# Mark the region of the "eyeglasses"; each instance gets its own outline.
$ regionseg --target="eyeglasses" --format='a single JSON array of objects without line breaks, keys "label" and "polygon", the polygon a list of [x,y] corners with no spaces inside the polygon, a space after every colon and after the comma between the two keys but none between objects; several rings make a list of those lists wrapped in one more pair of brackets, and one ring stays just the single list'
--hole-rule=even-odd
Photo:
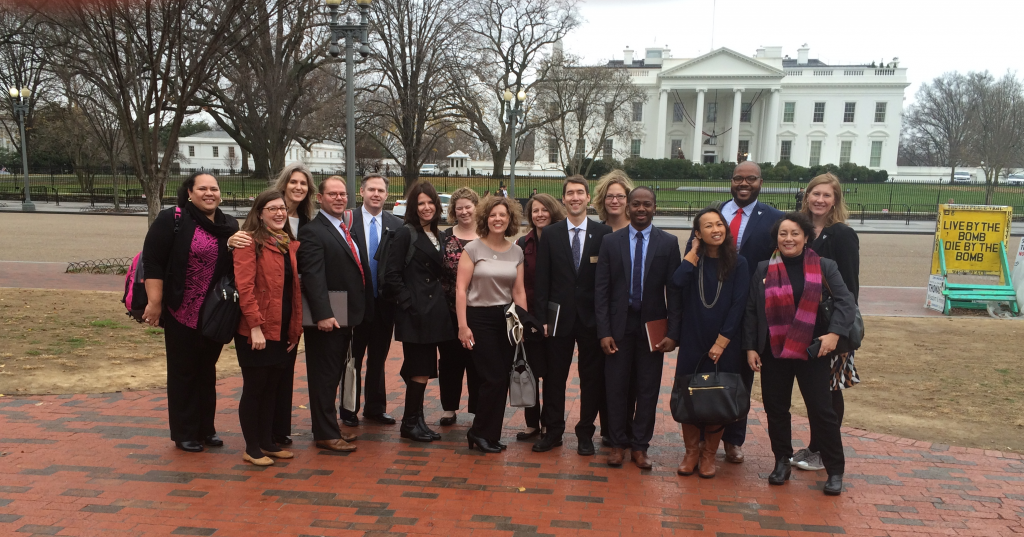
[{"label": "eyeglasses", "polygon": [[279,206],[275,207],[264,207],[263,211],[264,210],[267,211],[273,214],[274,213],[287,213],[287,207],[285,206]]},{"label": "eyeglasses", "polygon": [[627,197],[626,195],[622,194],[609,194],[605,196],[605,200],[608,201],[620,201],[618,202],[624,201]]},{"label": "eyeglasses", "polygon": [[736,176],[732,177],[732,182],[738,184],[746,182],[746,183],[753,184],[762,178],[758,176],[754,176]]},{"label": "eyeglasses", "polygon": [[342,193],[334,192],[328,192],[321,195],[330,199],[336,199],[347,198],[348,196],[347,192],[340,192]]}]

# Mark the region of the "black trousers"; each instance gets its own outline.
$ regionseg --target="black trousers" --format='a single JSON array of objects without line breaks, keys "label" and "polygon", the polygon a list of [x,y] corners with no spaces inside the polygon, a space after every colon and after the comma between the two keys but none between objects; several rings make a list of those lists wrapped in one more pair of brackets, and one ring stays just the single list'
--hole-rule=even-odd
[{"label": "black trousers", "polygon": [[171,439],[176,442],[199,441],[216,433],[214,424],[216,412],[216,364],[224,345],[204,337],[199,330],[189,328],[179,323],[168,312],[163,316],[167,362],[167,404]]},{"label": "black trousers", "polygon": [[242,367],[243,389],[238,410],[240,426],[246,445],[246,452],[255,459],[263,456],[261,449],[272,449],[276,447],[272,439],[272,432],[275,415],[278,388],[289,370],[289,362],[276,365],[257,367]]},{"label": "black trousers", "polygon": [[609,436],[614,446],[646,452],[653,436],[662,378],[664,353],[650,351],[647,335],[638,313],[630,310],[627,316],[627,325],[623,339],[615,341],[618,351],[605,357],[605,380],[607,393],[608,419],[610,427]]},{"label": "black trousers", "polygon": [[607,434],[605,387],[605,359],[595,329],[586,327],[578,315],[571,334],[549,338],[545,341],[547,362],[542,395],[543,399],[542,419],[550,435],[562,435],[565,429],[566,387],[575,347],[578,352],[577,366],[580,382],[580,418],[575,428],[576,435],[580,438],[593,438],[596,429],[595,421],[599,419],[602,435]]},{"label": "black trousers", "polygon": [[[378,415],[386,412],[385,366],[394,331],[394,317],[393,308],[382,299],[378,298],[375,304],[373,318],[354,328],[352,349],[356,364],[357,375],[362,375],[362,366],[366,355],[365,389],[361,378],[357,380],[356,409],[350,413],[339,404],[339,410],[342,416],[349,415],[354,418],[360,408],[360,394],[365,397],[364,415]],[[344,397],[343,385],[339,390],[339,396]]]},{"label": "black trousers", "polygon": [[340,383],[344,370],[344,362],[352,336],[352,328],[337,328],[329,332],[324,332],[315,327],[305,327],[304,332],[306,340],[306,355],[309,403],[314,441],[337,439],[341,436],[335,404]]},{"label": "black trousers", "polygon": [[[745,415],[743,418],[734,423],[725,426],[722,438],[723,441],[737,446],[744,445],[747,428],[747,418]],[[748,393],[751,393],[754,379],[754,371],[745,363],[738,369]],[[745,353],[743,353],[742,361],[746,361]]]},{"label": "black trousers", "polygon": [[475,415],[471,430],[479,437],[494,443],[500,439],[509,385],[509,377],[514,357],[515,349],[509,342],[506,330],[505,311],[507,306],[493,306],[491,307],[467,307],[467,324],[472,331],[475,344],[471,352],[474,366],[480,382]]},{"label": "black trousers", "polygon": [[297,345],[289,354],[289,361],[283,365],[275,396],[275,403],[272,430],[272,434],[279,437],[291,435],[291,423],[293,406],[292,402],[294,379],[294,370],[298,349]]},{"label": "black trousers", "polygon": [[791,430],[791,402],[794,377],[798,383],[807,411],[810,427],[828,475],[844,474],[845,462],[839,424],[833,407],[829,379],[831,372],[830,361],[827,357],[806,360],[778,359],[767,352],[762,354],[761,384],[763,401],[768,420],[768,431],[774,456],[777,461],[790,458],[793,454]]},{"label": "black trousers", "polygon": [[458,339],[454,339],[439,344],[438,379],[441,403],[444,411],[459,411],[461,401],[464,375],[468,394],[468,403],[467,412],[476,413],[478,387],[479,383],[473,362],[472,352],[464,348]]}]

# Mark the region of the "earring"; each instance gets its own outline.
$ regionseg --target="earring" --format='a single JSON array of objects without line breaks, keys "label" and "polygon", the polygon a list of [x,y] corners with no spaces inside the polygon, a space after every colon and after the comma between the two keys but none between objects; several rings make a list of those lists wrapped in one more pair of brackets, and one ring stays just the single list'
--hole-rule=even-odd
[{"label": "earring", "polygon": [[188,201],[191,202],[192,201],[190,196],[189,198],[188,196]]}]

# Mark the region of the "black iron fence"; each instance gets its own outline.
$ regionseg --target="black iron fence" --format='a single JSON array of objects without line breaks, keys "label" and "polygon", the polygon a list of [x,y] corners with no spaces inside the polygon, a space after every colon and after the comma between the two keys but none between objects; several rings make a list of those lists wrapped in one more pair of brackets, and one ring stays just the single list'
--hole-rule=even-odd
[{"label": "black iron fence", "polygon": [[[844,197],[853,219],[893,219],[897,220],[934,219],[940,203],[985,204],[987,189],[983,183],[964,183],[906,182],[897,180],[881,183],[843,183]],[[121,205],[130,209],[145,207],[146,199],[139,182],[129,170],[119,171],[116,178],[109,168],[80,171],[30,170],[30,192],[34,202],[57,205],[69,202],[88,203],[92,206],[106,206],[114,202],[115,195]],[[729,200],[731,184],[728,180],[660,179],[636,181],[653,189],[657,192],[659,212],[691,215],[713,202]],[[232,207],[248,207],[255,196],[268,187],[268,180],[235,174],[218,176],[224,203]],[[439,192],[451,192],[463,186],[469,187],[481,194],[512,186],[508,178],[446,175],[420,177],[433,183]],[[535,193],[548,193],[560,199],[563,177],[518,175],[515,180],[515,198],[524,199]],[[806,183],[765,181],[759,199],[783,210],[795,209],[797,190]],[[1024,185],[998,184],[991,189],[990,204],[1013,206],[1015,220],[1024,220]],[[0,199],[19,200],[23,198],[23,177],[15,171],[10,173],[0,170]],[[165,204],[173,203],[176,187],[193,171],[182,170],[169,178],[163,198]],[[390,203],[402,198],[406,182],[401,176],[391,176],[389,183]],[[320,182],[333,173],[316,171],[313,180]]]}]

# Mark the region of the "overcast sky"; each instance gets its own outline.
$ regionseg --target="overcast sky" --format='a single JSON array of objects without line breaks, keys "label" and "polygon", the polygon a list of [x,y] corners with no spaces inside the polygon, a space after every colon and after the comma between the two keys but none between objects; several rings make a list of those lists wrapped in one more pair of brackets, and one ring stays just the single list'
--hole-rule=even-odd
[{"label": "overcast sky", "polygon": [[929,81],[946,71],[989,71],[1000,76],[1008,70],[1024,69],[1024,30],[1024,0],[856,0],[847,2],[815,0],[584,0],[581,10],[585,23],[565,39],[565,51],[582,55],[588,64],[621,58],[627,45],[642,56],[645,47],[668,46],[676,58],[691,58],[723,46],[751,56],[759,46],[783,46],[783,54],[795,58],[797,49],[805,42],[810,46],[810,56],[831,64],[889,62],[898,57],[912,84],[905,93],[909,103],[921,82]]}]

